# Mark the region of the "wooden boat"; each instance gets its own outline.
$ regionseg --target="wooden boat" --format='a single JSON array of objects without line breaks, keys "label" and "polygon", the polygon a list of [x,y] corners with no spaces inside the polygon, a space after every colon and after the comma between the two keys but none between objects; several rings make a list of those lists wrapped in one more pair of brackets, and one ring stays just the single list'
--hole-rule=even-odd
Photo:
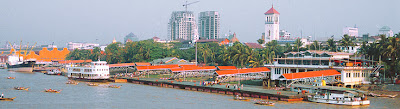
[{"label": "wooden boat", "polygon": [[25,88],[26,87],[14,87],[15,90],[24,90],[28,91],[29,89],[29,87]]},{"label": "wooden boat", "polygon": [[12,101],[17,97],[12,97],[14,98],[0,98],[0,100],[8,101]]},{"label": "wooden boat", "polygon": [[63,90],[57,90],[49,89],[45,89],[45,92],[54,93],[59,93]]},{"label": "wooden boat", "polygon": [[7,77],[7,79],[15,79],[15,77]]},{"label": "wooden boat", "polygon": [[93,83],[87,83],[88,86],[99,86],[99,84]]},{"label": "wooden boat", "polygon": [[255,104],[264,105],[272,105],[270,106],[275,105],[275,103],[267,101],[261,100],[257,101],[256,100]]},{"label": "wooden boat", "polygon": [[70,81],[69,81],[65,84],[71,84],[76,85],[80,82]]},{"label": "wooden boat", "polygon": [[238,96],[240,95],[236,95],[236,97],[235,95],[233,99],[236,100],[247,101],[251,100],[243,97]]},{"label": "wooden boat", "polygon": [[122,86],[112,85],[107,86],[110,88],[120,88]]},{"label": "wooden boat", "polygon": [[391,95],[379,94],[369,93],[370,96],[377,97],[385,97],[394,98],[398,95],[397,94],[395,95]]}]

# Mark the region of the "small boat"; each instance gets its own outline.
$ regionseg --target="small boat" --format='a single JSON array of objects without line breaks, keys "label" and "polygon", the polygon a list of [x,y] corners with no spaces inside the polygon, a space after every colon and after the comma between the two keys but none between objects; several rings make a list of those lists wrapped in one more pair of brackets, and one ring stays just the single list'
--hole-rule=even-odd
[{"label": "small boat", "polygon": [[272,105],[270,106],[275,105],[275,103],[267,101],[261,100],[257,101],[256,100],[255,104],[264,105]]},{"label": "small boat", "polygon": [[58,69],[48,69],[50,70],[46,70],[45,74],[50,75],[60,75],[63,73]]},{"label": "small boat", "polygon": [[54,93],[59,93],[63,90],[57,90],[49,89],[45,89],[45,92]]},{"label": "small boat", "polygon": [[369,93],[369,96],[378,97],[382,97],[395,98],[397,95],[398,94],[394,95],[390,95],[380,94]]},{"label": "small boat", "polygon": [[247,101],[251,100],[243,97],[238,96],[240,95],[236,95],[236,97],[235,95],[233,99],[236,100]]},{"label": "small boat", "polygon": [[88,86],[99,86],[99,84],[93,83],[87,83]]},{"label": "small boat", "polygon": [[120,88],[122,86],[112,85],[107,86],[110,88]]},{"label": "small boat", "polygon": [[15,79],[15,77],[7,77],[7,79]]},{"label": "small boat", "polygon": [[12,101],[17,97],[12,97],[14,98],[0,98],[0,100],[8,101]]},{"label": "small boat", "polygon": [[14,87],[15,90],[24,90],[28,91],[29,89],[29,87],[25,88],[26,87]]},{"label": "small boat", "polygon": [[71,84],[76,85],[80,82],[71,81],[67,81],[69,82],[66,82],[66,84]]}]

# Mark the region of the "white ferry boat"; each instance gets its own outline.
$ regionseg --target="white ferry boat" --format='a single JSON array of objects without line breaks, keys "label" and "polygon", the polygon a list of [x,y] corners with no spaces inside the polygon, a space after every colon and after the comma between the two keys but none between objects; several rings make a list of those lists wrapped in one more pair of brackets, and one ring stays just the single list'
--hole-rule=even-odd
[{"label": "white ferry boat", "polygon": [[301,85],[295,84],[297,85],[292,85],[292,90],[294,91],[299,90],[306,91],[312,93],[312,95],[308,95],[308,101],[320,103],[325,103],[343,105],[357,106],[358,105],[369,105],[371,101],[367,99],[367,95],[362,91],[354,89],[338,87],[330,86],[317,86]]},{"label": "white ferry boat", "polygon": [[74,66],[72,65],[67,67],[68,73],[67,71],[67,76],[69,79],[80,80],[95,82],[107,82],[110,76],[109,73],[109,67],[106,61],[97,61],[95,62],[91,62],[91,64],[90,65],[80,66]]}]

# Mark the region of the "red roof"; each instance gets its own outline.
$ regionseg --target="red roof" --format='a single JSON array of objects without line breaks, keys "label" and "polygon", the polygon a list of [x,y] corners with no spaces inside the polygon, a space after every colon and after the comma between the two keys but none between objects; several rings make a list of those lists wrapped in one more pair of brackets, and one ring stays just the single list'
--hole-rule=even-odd
[{"label": "red roof", "polygon": [[259,49],[263,48],[260,44],[256,43],[245,43],[245,45],[251,48],[254,48]]},{"label": "red roof", "polygon": [[216,67],[214,66],[206,66],[202,67],[194,66],[188,66],[179,68],[171,69],[172,72],[176,72],[189,71],[203,71],[216,70]]},{"label": "red roof", "polygon": [[266,12],[263,14],[281,14],[273,8],[273,5],[271,9],[270,9]]},{"label": "red roof", "polygon": [[135,62],[136,66],[150,66],[151,64],[150,63],[142,62],[136,62],[136,64]]},{"label": "red roof", "polygon": [[112,67],[122,67],[135,66],[135,63],[121,63],[117,64],[109,64],[110,69]]},{"label": "red roof", "polygon": [[138,66],[136,67],[138,71],[149,70],[161,70],[170,69],[179,68],[179,65],[173,64],[175,65],[164,65],[150,66]]},{"label": "red roof", "polygon": [[236,70],[237,69],[236,66],[216,66],[220,69],[218,70]]},{"label": "red roof", "polygon": [[305,78],[321,77],[324,76],[332,76],[341,75],[341,73],[335,70],[331,69],[331,70],[313,71],[308,72],[292,73],[285,74],[281,75],[283,76],[288,80],[296,79]]},{"label": "red roof", "polygon": [[58,61],[59,64],[63,64],[74,63],[79,63],[92,62],[92,60],[62,60]]},{"label": "red roof", "polygon": [[259,67],[257,68],[251,68],[245,69],[229,70],[219,70],[215,72],[220,76],[225,75],[240,74],[256,73],[264,72],[268,72],[271,70],[265,67]]}]

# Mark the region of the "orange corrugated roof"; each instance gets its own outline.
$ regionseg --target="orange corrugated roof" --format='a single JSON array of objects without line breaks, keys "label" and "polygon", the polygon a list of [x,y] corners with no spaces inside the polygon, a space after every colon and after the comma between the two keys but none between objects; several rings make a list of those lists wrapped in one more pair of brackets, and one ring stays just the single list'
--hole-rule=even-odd
[{"label": "orange corrugated roof", "polygon": [[186,66],[184,67],[172,69],[170,70],[173,72],[189,71],[197,71],[212,70],[216,70],[216,67],[214,66],[206,66],[202,67],[194,66]]},{"label": "orange corrugated roof", "polygon": [[72,63],[81,63],[88,62],[92,62],[92,60],[62,60],[58,61],[59,64],[63,64]]},{"label": "orange corrugated roof", "polygon": [[173,65],[164,65],[150,66],[138,66],[136,67],[138,71],[149,70],[159,70],[168,69],[179,68],[179,65],[175,64]]},{"label": "orange corrugated roof", "polygon": [[328,76],[332,76],[341,75],[341,73],[333,69],[329,70],[325,70],[317,71],[304,72],[296,73],[283,74],[282,76],[283,76],[288,80],[294,79],[307,78],[317,77]]},{"label": "orange corrugated roof", "polygon": [[151,64],[150,63],[142,62],[136,62],[136,64],[135,62],[136,66],[150,66]]},{"label": "orange corrugated roof", "polygon": [[196,67],[198,65],[192,64],[187,64],[183,65],[178,65],[181,67]]},{"label": "orange corrugated roof", "polygon": [[223,75],[240,74],[255,73],[265,72],[269,72],[271,70],[265,67],[259,67],[257,68],[250,68],[244,69],[228,70],[219,70],[215,72],[220,76]]},{"label": "orange corrugated roof", "polygon": [[120,63],[118,64],[109,64],[109,67],[124,67],[131,66],[135,66],[135,63]]},{"label": "orange corrugated roof", "polygon": [[234,70],[238,68],[235,66],[216,66],[220,69],[218,70]]}]

